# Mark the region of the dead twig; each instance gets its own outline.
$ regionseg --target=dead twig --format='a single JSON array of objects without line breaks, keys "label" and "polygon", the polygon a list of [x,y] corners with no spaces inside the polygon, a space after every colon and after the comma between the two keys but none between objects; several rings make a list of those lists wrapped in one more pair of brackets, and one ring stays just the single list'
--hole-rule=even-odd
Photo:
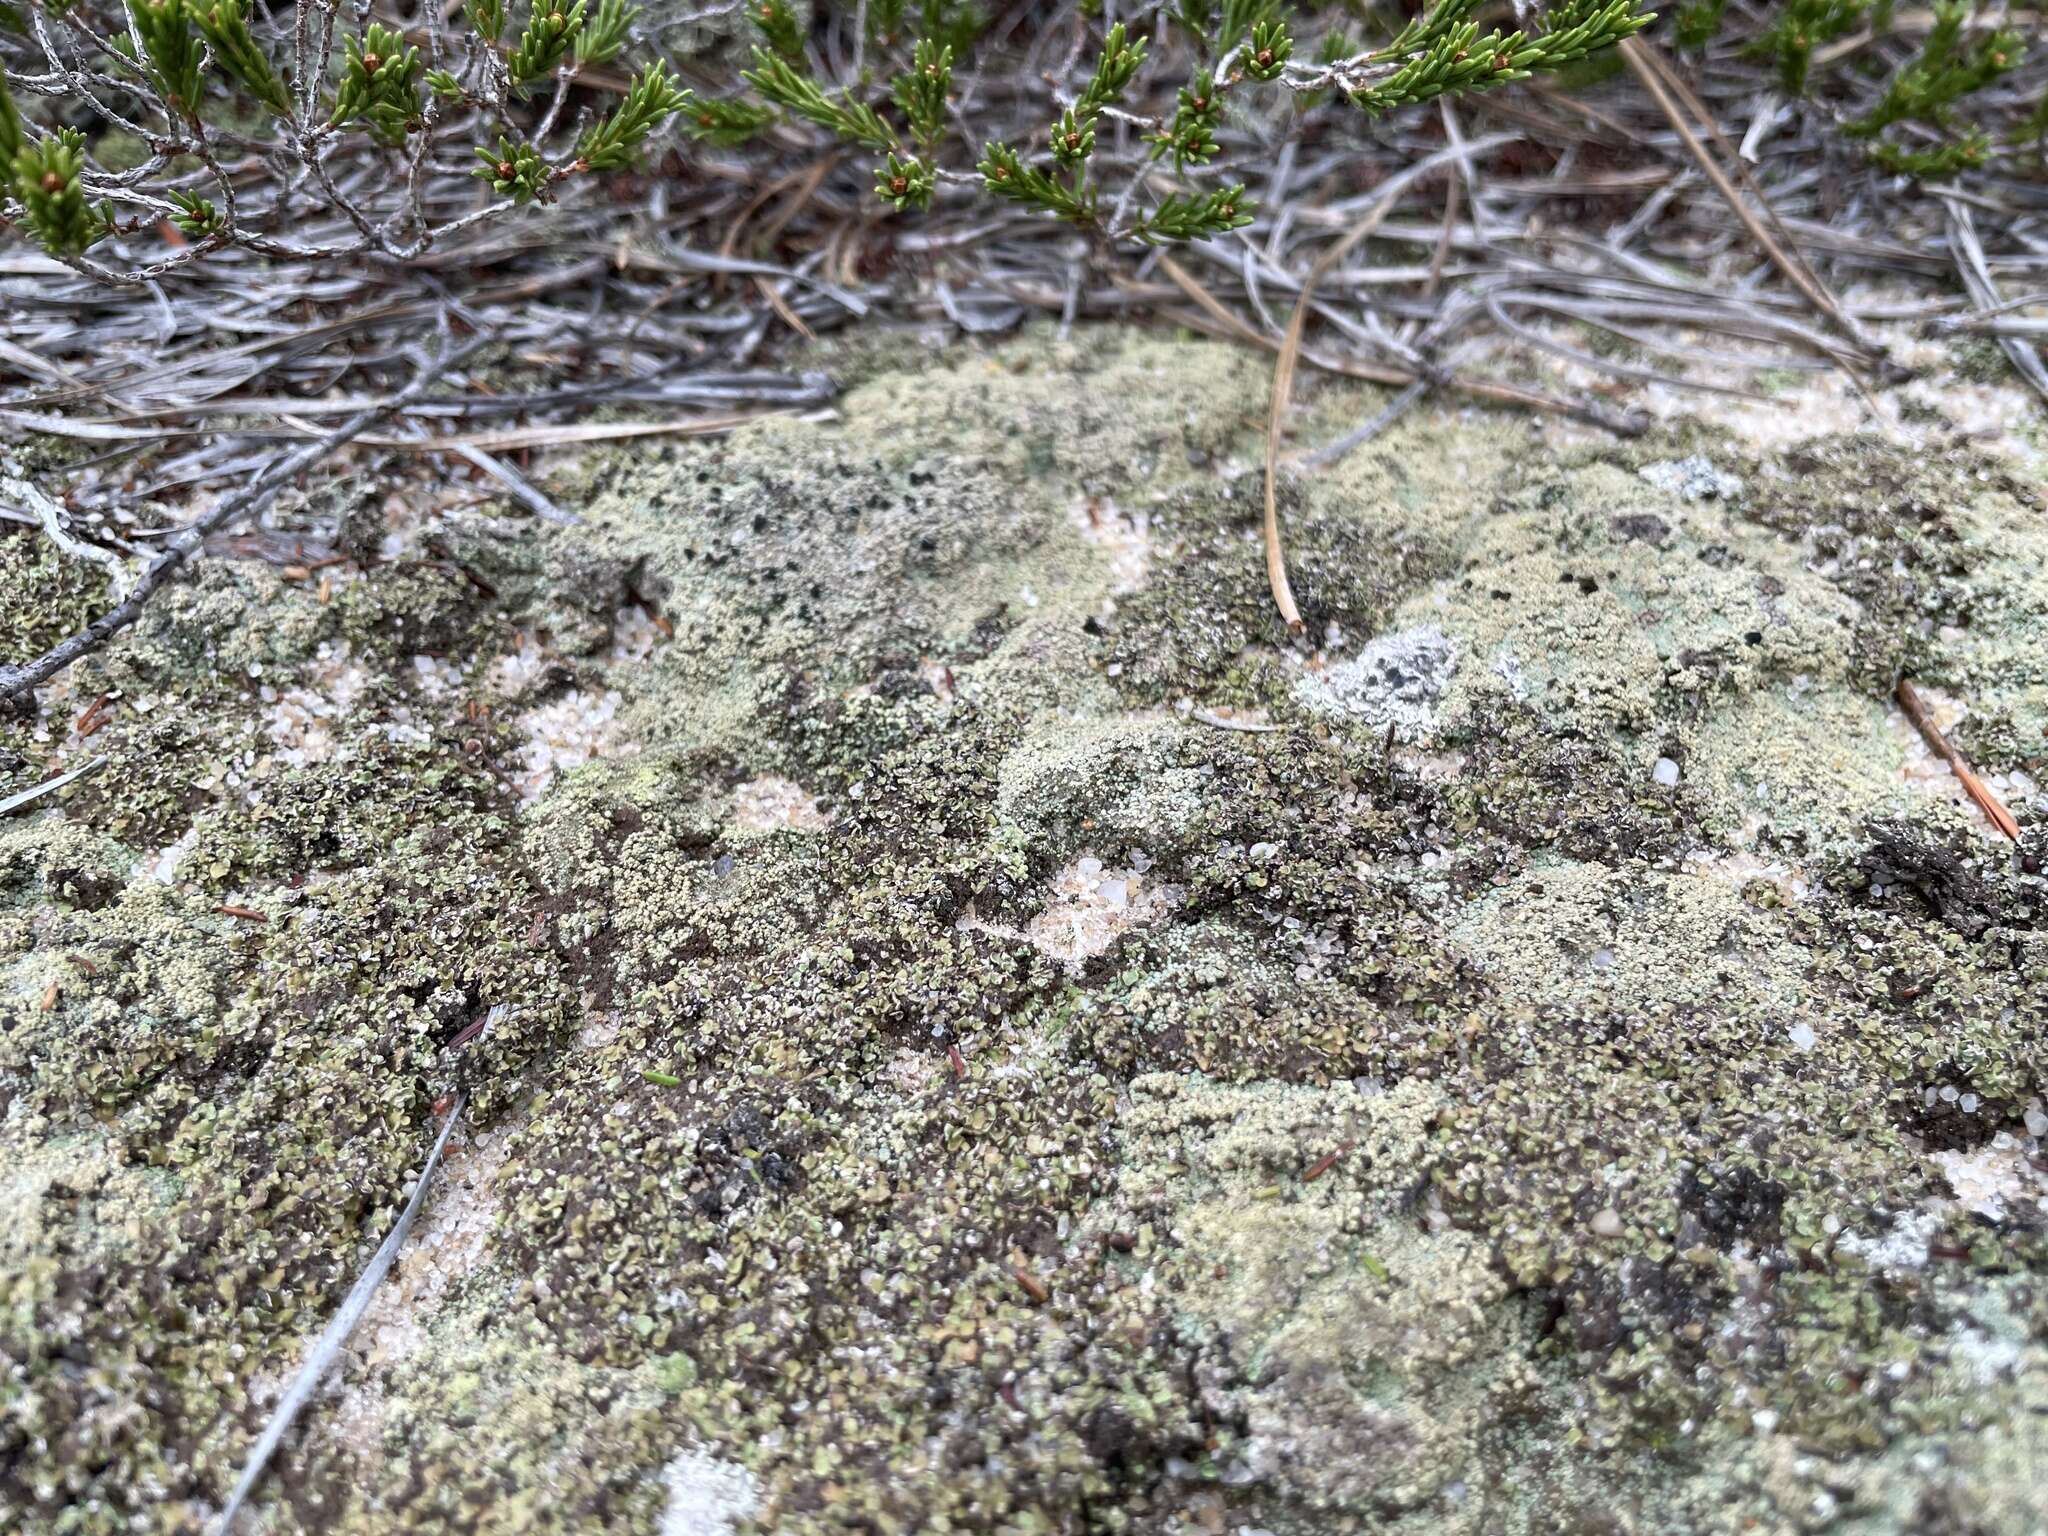
[{"label": "dead twig", "polygon": [[215,508],[174,535],[142,572],[124,598],[113,608],[33,661],[0,668],[0,701],[25,702],[33,689],[137,620],[151,596],[173,576],[212,533],[261,506],[291,479],[361,433],[373,421],[417,397],[443,372],[481,348],[488,338],[480,337],[447,349],[419,369],[411,383],[389,400],[358,413],[315,442],[281,458],[239,492],[225,497]]},{"label": "dead twig", "polygon": [[240,1512],[301,1409],[312,1396],[349,1335],[367,1309],[373,1293],[393,1265],[418,1214],[451,1135],[466,1104],[466,1093],[456,1095],[403,1212],[318,1339],[266,1424],[213,1531],[213,1536],[228,1536]]}]

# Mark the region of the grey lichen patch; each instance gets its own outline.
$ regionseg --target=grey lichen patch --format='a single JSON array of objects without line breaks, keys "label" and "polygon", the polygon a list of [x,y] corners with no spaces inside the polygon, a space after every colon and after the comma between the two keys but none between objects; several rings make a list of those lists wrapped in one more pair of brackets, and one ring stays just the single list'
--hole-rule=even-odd
[{"label": "grey lichen patch", "polygon": [[1449,926],[1451,940],[1492,978],[1499,990],[1542,1010],[1605,1011],[1620,1005],[1644,1013],[1720,1007],[1755,1019],[1761,1031],[1796,1011],[1806,983],[1804,959],[1784,939],[1774,923],[1723,881],[1616,872],[1601,865],[1542,863],[1463,908]]},{"label": "grey lichen patch", "polygon": [[[1372,729],[1385,728],[1391,737],[1409,741],[1433,739],[1437,735],[1435,707],[1447,692],[1458,663],[1457,647],[1440,629],[1427,625],[1374,637],[1355,654],[1306,679],[1296,689],[1303,702],[1326,713],[1356,718]],[[1504,656],[1500,666],[1520,668]]]},{"label": "grey lichen patch", "polygon": [[[1867,444],[1821,449],[1808,470],[1714,458],[1745,493],[1692,498],[1637,473],[1695,443],[1546,452],[1524,422],[1422,413],[1333,471],[1284,488],[1305,640],[1282,632],[1263,584],[1255,474],[1260,364],[1213,347],[1091,336],[872,372],[830,422],[757,424],[716,445],[617,457],[587,477],[578,529],[460,518],[409,531],[366,520],[328,594],[222,560],[8,731],[30,769],[117,744],[108,776],[0,829],[0,1301],[0,1525],[34,1531],[201,1530],[295,1361],[388,1225],[456,1088],[471,1120],[394,1287],[267,1486],[259,1516],[276,1532],[1014,1530],[1393,1532],[2032,1529],[2047,1222],[2019,1183],[2046,1136],[2041,878],[1916,783],[1884,702],[1901,667],[1971,708],[1958,730],[1987,772],[2040,777],[2039,572],[2018,493],[1961,460],[1914,466]],[[1313,402],[1305,432],[1335,431],[1373,403],[1336,391]],[[76,711],[105,691],[114,714],[77,740]]]},{"label": "grey lichen patch", "polygon": [[1680,459],[1659,460],[1641,466],[1638,472],[1645,481],[1663,491],[1694,501],[1713,499],[1732,501],[1742,496],[1745,486],[1741,478],[1721,468],[1704,454],[1692,454]]},{"label": "grey lichen patch", "polygon": [[[1973,739],[1995,749],[1985,766],[2025,770],[2048,750],[2048,717],[2037,696],[2039,626],[2029,623],[2041,584],[2027,566],[2040,532],[2004,483],[1972,484],[1953,463],[1910,466],[1878,444],[1858,444],[1861,483],[1829,478],[1843,458],[1824,448],[1802,450],[1799,480],[1774,464],[1752,474],[1741,497],[1726,493],[1735,476],[1706,459],[1653,460],[1636,476],[1623,464],[1587,463],[1569,471],[1522,462],[1496,482],[1490,516],[1464,526],[1456,572],[1415,591],[1361,650],[1298,686],[1305,700],[1333,700],[1404,635],[1441,634],[1462,660],[1431,720],[1434,743],[1465,755],[1495,816],[1539,791],[1560,843],[1576,852],[1681,849],[1688,842],[1841,859],[1854,853],[1866,824],[1899,816],[1926,822],[1936,837],[1963,830],[1971,820],[1908,782],[1905,748],[1885,718],[1890,685],[1903,669],[1928,680],[1967,676],[1988,700]],[[1363,712],[1376,727],[1396,722],[1388,706]],[[1977,657],[1993,652],[2002,660],[1995,680]]]},{"label": "grey lichen patch", "polygon": [[[674,637],[635,669],[633,728],[640,740],[722,746],[766,763],[757,735],[757,689],[788,672],[809,688],[869,687],[887,695],[952,691],[944,680],[1032,632],[1081,624],[1130,576],[1128,558],[1072,515],[1075,501],[1111,489],[1140,505],[1188,481],[1238,434],[1246,367],[1226,354],[1204,354],[1192,369],[1181,350],[1141,339],[1068,348],[1023,348],[882,378],[851,393],[842,407],[857,432],[778,422],[727,441],[601,472],[577,542],[610,552],[637,596],[657,603]],[[1064,394],[1077,366],[1093,381],[1087,399]]]},{"label": "grey lichen patch", "polygon": [[[1486,514],[1488,489],[1530,442],[1526,429],[1484,418],[1460,421],[1455,446],[1444,450],[1428,424],[1410,421],[1324,474],[1301,480],[1285,474],[1279,487],[1289,570],[1310,636],[1320,643],[1355,643],[1386,627],[1397,604],[1428,582],[1453,570],[1466,529]],[[1269,596],[1260,538],[1260,486],[1255,453],[1222,462],[1217,478],[1190,483],[1155,501],[1148,531],[1156,571],[1145,590],[1120,600],[1110,630],[1113,663],[1126,693],[1149,702],[1266,703],[1300,678],[1278,650],[1288,639]],[[1312,412],[1304,435],[1340,430],[1359,407],[1353,396],[1341,395]]]}]

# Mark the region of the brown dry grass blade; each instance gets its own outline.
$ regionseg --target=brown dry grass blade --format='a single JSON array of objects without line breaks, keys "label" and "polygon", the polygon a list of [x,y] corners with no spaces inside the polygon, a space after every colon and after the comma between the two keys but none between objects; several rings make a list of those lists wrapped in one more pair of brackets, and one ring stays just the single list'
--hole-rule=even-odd
[{"label": "brown dry grass blade", "polygon": [[[1860,350],[1870,348],[1860,330],[1797,252],[1771,232],[1697,133],[1678,97],[1687,97],[1702,115],[1702,122],[1712,119],[1648,39],[1633,36],[1618,45],[1621,55],[1676,131],[1685,148],[1764,253],[1816,310],[1833,322]],[[1768,209],[1759,190],[1756,200]]]},{"label": "brown dry grass blade", "polygon": [[772,282],[764,276],[756,274],[753,280],[763,297],[786,325],[809,341],[815,342],[818,338],[811,327],[792,309]]},{"label": "brown dry grass blade", "polygon": [[2015,842],[2019,841],[2020,831],[2016,818],[1970,768],[1956,748],[1949,742],[1910,682],[1902,676],[1894,691],[1902,710],[1932,748],[1947,762],[1965,791],[2003,835]]},{"label": "brown dry grass blade", "polygon": [[1387,180],[1368,210],[1342,237],[1320,255],[1304,277],[1276,361],[1268,416],[1264,473],[1264,545],[1269,582],[1276,605],[1290,632],[1301,633],[1305,627],[1292,592],[1281,539],[1277,506],[1277,470],[1284,417],[1289,404],[1315,288],[1323,276],[1380,227],[1407,188],[1444,163],[1483,151],[1511,137],[1503,135],[1471,145],[1458,144],[1425,158]]}]

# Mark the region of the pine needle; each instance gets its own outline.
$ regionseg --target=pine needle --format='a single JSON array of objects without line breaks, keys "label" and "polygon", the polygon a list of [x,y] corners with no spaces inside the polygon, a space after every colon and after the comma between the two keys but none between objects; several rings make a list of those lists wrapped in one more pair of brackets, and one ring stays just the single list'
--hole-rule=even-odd
[{"label": "pine needle", "polygon": [[1283,426],[1315,288],[1322,277],[1379,228],[1407,188],[1448,160],[1461,159],[1511,141],[1514,135],[1503,134],[1469,145],[1457,144],[1426,157],[1388,179],[1363,217],[1317,259],[1304,277],[1276,362],[1268,416],[1264,473],[1264,547],[1269,582],[1275,603],[1290,632],[1301,633],[1305,627],[1291,589],[1281,537],[1277,504],[1277,470]]},{"label": "pine needle", "polygon": [[1970,768],[1959,752],[1947,739],[1910,682],[1902,677],[1895,688],[1896,697],[1903,711],[1928,743],[1948,764],[1965,791],[2003,835],[2016,843],[2020,833],[2016,818]]}]

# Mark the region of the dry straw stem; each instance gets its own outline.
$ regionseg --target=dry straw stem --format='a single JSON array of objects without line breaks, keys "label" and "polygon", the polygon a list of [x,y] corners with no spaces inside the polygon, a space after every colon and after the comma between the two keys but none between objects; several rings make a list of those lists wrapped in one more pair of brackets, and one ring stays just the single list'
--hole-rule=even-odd
[{"label": "dry straw stem", "polygon": [[2018,823],[2009,810],[1971,769],[1937,724],[1909,680],[1902,677],[1894,690],[1902,710],[1928,743],[1948,764],[1966,792],[2005,837],[2015,842],[2020,838]]},{"label": "dry straw stem", "polygon": [[1417,181],[1450,160],[1462,159],[1509,142],[1513,135],[1501,134],[1470,145],[1456,144],[1429,156],[1388,179],[1363,217],[1317,259],[1305,275],[1276,361],[1268,416],[1264,473],[1264,551],[1270,587],[1276,606],[1291,633],[1300,633],[1305,628],[1289,581],[1279,523],[1276,485],[1282,432],[1315,288],[1323,276],[1380,227],[1403,193]]},{"label": "dry straw stem", "polygon": [[[1819,311],[1834,323],[1864,352],[1872,348],[1853,320],[1787,240],[1783,242],[1764,225],[1746,198],[1695,132],[1676,96],[1686,97],[1694,114],[1719,138],[1712,115],[1695,97],[1651,42],[1636,36],[1618,44],[1619,52],[1675,130],[1683,145],[1746,229],[1790,282]],[[1774,225],[1778,222],[1765,197],[1752,185],[1752,192]],[[1739,167],[1740,157],[1730,156]]]}]

